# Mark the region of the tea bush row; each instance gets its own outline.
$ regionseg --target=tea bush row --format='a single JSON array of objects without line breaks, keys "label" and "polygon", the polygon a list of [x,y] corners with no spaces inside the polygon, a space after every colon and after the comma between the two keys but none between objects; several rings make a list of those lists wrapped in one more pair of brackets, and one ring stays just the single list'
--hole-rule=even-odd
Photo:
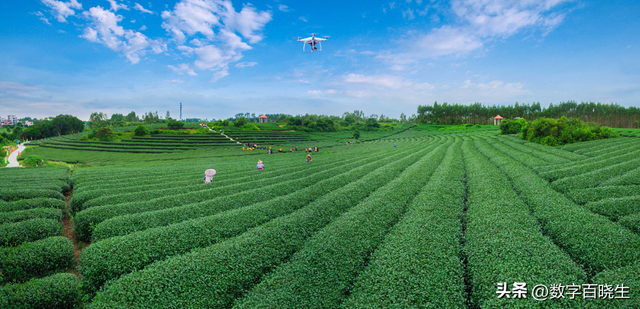
[{"label": "tea bush row", "polygon": [[635,214],[640,212],[640,191],[635,191],[637,195],[617,198],[608,198],[593,202],[586,203],[584,207],[594,212],[608,217],[615,221],[624,216]]},{"label": "tea bush row", "polygon": [[244,233],[239,236],[206,248],[193,250],[189,253],[152,264],[142,270],[131,273],[109,283],[94,299],[88,308],[133,307],[147,306],[157,308],[196,307],[229,307],[236,298],[242,295],[268,273],[285,261],[302,246],[309,237],[377,189],[395,178],[408,166],[425,153],[416,148],[411,153],[392,163],[380,167],[358,180],[326,195],[307,206],[289,215],[277,218]]},{"label": "tea bush row", "polygon": [[[264,201],[289,194],[305,188],[322,180],[342,172],[342,167],[348,167],[353,168],[373,158],[361,159],[357,162],[346,165],[340,164],[334,167],[330,166],[306,171],[311,175],[278,183],[255,189],[246,189],[235,194],[204,201],[196,204],[183,203],[185,205],[168,209],[125,215],[106,220],[95,227],[93,239],[97,240],[115,236],[125,235],[129,233],[159,226],[171,224],[190,219],[211,215],[221,211],[247,206],[260,201]],[[399,158],[407,153],[402,153],[389,157],[379,157],[375,161],[386,161]]]},{"label": "tea bush row", "polygon": [[51,208],[32,208],[34,209],[21,210],[10,212],[0,212],[0,224],[17,222],[32,219],[40,218],[62,220],[63,216],[63,212],[61,209]]},{"label": "tea bush row", "polygon": [[570,167],[558,169],[551,171],[539,173],[540,176],[548,180],[553,181],[564,178],[578,175],[587,173],[596,170],[608,167],[613,165],[627,162],[631,160],[640,156],[640,151],[637,151],[614,157],[609,156],[605,160],[601,160],[596,162],[582,164]]},{"label": "tea bush row", "polygon": [[403,214],[407,206],[428,181],[429,177],[441,162],[448,143],[440,146],[407,168],[396,178],[377,190],[311,237],[300,251],[296,252],[288,262],[271,274],[266,276],[255,288],[248,292],[246,297],[237,301],[234,307],[239,308],[274,307],[283,308],[336,308],[342,302],[352,283],[360,272],[364,269],[371,254],[384,239],[387,233]]},{"label": "tea bush row", "polygon": [[556,244],[570,255],[572,259],[582,265],[588,274],[593,274],[606,269],[611,269],[626,266],[640,258],[640,236],[634,234],[606,218],[593,213],[574,203],[561,194],[552,189],[547,181],[539,177],[532,171],[501,153],[502,149],[498,143],[491,145],[483,141],[479,141],[474,144],[480,152],[509,177],[514,188],[529,206],[540,223],[545,234],[549,236]]},{"label": "tea bush row", "polygon": [[0,287],[0,307],[8,309],[56,308],[59,309],[75,308],[79,300],[79,280],[75,275],[68,273],[62,273],[39,279],[34,279],[22,284],[8,284]]},{"label": "tea bush row", "polygon": [[123,236],[110,238],[93,243],[91,247],[84,250],[80,258],[81,264],[81,272],[87,285],[93,289],[100,287],[105,281],[116,278],[125,273],[140,269],[154,261],[161,260],[174,255],[185,253],[195,248],[205,247],[226,239],[240,234],[248,229],[264,223],[274,218],[286,215],[308,204],[330,192],[359,179],[371,171],[372,167],[390,162],[384,162],[358,163],[340,167],[342,173],[326,179],[299,191],[264,202],[228,211],[215,215],[186,221],[164,227],[153,228]]},{"label": "tea bush row", "polygon": [[70,240],[65,237],[57,236],[38,240],[33,242],[28,242],[16,247],[0,248],[0,283],[15,282],[21,282],[26,281],[33,277],[42,277],[58,271],[64,271],[74,266],[74,247]]},{"label": "tea bush row", "polygon": [[42,239],[48,237],[61,235],[63,231],[63,225],[59,220],[51,219],[44,219],[41,218],[37,219],[32,219],[14,223],[10,223],[0,224],[0,246],[17,246],[23,243]]},{"label": "tea bush row", "polygon": [[565,195],[576,203],[581,205],[589,202],[593,202],[598,201],[604,199],[622,197],[631,196],[640,194],[640,186],[635,185],[633,186],[604,186],[592,188],[584,189],[577,189],[568,191]]},{"label": "tea bush row", "polygon": [[640,159],[634,159],[624,162],[612,165],[585,173],[560,179],[552,183],[552,187],[559,192],[567,192],[573,189],[580,189],[596,187],[597,186],[611,178],[624,174],[630,170],[637,168],[640,164]]},{"label": "tea bush row", "polygon": [[[538,308],[540,303],[532,299],[499,299],[496,295],[496,283],[508,281],[510,286],[512,281],[542,284],[549,284],[557,282],[586,282],[586,274],[564,251],[559,248],[547,237],[543,235],[536,219],[532,216],[529,208],[512,188],[512,184],[504,174],[473,147],[471,142],[467,142],[463,149],[468,181],[467,222],[465,237],[466,241],[463,249],[468,259],[472,295],[470,295],[473,304],[481,308],[516,307]],[[570,301],[559,303],[550,301],[545,307],[567,308],[576,303]]]},{"label": "tea bush row", "polygon": [[5,212],[10,212],[22,210],[26,210],[36,208],[48,208],[65,209],[66,205],[65,201],[59,199],[53,198],[34,198],[9,202],[0,200],[0,213]]}]

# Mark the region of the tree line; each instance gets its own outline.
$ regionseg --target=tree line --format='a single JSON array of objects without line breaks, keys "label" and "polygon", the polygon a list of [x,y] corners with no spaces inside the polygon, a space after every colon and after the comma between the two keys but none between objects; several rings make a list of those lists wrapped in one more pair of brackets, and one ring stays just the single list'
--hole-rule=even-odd
[{"label": "tree line", "polygon": [[452,104],[444,103],[440,104],[436,102],[432,105],[419,105],[415,119],[416,123],[447,124],[461,124],[465,123],[478,124],[493,124],[492,118],[499,115],[506,119],[514,119],[523,118],[529,121],[536,120],[543,117],[557,119],[562,117],[577,118],[585,122],[597,123],[606,126],[620,128],[640,128],[640,107],[625,107],[615,103],[607,104],[600,103],[567,101],[556,104],[551,104],[547,107],[541,107],[540,102],[529,104],[521,104],[517,102],[513,105],[499,105],[487,106],[477,103],[470,105]]}]

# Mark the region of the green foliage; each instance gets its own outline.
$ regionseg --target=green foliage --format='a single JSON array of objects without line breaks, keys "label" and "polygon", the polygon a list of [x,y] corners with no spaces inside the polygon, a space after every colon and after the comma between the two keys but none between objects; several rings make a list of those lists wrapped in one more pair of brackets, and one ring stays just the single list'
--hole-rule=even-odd
[{"label": "green foliage", "polygon": [[150,133],[148,129],[143,125],[138,125],[134,130],[134,135],[137,136],[142,136],[149,135]]},{"label": "green foliage", "polygon": [[[42,161],[44,158],[40,156],[35,156],[31,155],[33,156],[29,156],[24,160],[22,161],[21,165],[27,167],[43,166],[43,161]],[[45,165],[47,162],[46,158],[44,161]]]},{"label": "green foliage", "polygon": [[63,209],[67,206],[64,200],[53,198],[33,198],[31,199],[24,199],[11,202],[0,201],[0,213],[5,212],[9,212],[39,208],[50,208]]},{"label": "green foliage", "polygon": [[63,213],[61,209],[51,208],[32,208],[34,209],[21,210],[10,212],[0,212],[0,224],[17,222],[32,219],[41,218],[62,220],[63,216]]},{"label": "green foliage", "polygon": [[617,221],[621,217],[633,214],[640,213],[640,191],[636,191],[638,195],[624,197],[608,198],[586,203],[584,207],[594,212],[611,218],[612,220]]},{"label": "green foliage", "polygon": [[240,117],[240,118],[235,120],[234,122],[234,126],[240,128],[238,127],[242,127],[249,122],[247,120],[245,117]]},{"label": "green foliage", "polygon": [[177,130],[185,128],[184,127],[184,122],[175,120],[171,120],[173,121],[169,121],[167,125],[169,129],[173,130]]},{"label": "green foliage", "polygon": [[70,273],[62,273],[39,279],[34,279],[26,283],[20,284],[8,284],[0,287],[0,307],[8,309],[56,308],[61,309],[71,308],[75,308],[79,299],[79,279],[74,275]]},{"label": "green foliage", "polygon": [[107,126],[103,127],[101,127],[95,130],[94,136],[98,138],[101,141],[110,141],[114,139],[115,134],[111,128]]},{"label": "green foliage", "polygon": [[60,220],[39,218],[37,219],[32,219],[14,223],[10,223],[0,224],[0,246],[17,246],[24,243],[41,239],[48,237],[61,235],[64,229]]},{"label": "green foliage", "polygon": [[529,141],[550,146],[556,146],[573,143],[614,137],[619,136],[609,128],[593,124],[589,125],[584,123],[579,119],[562,117],[557,120],[543,117],[522,127],[522,138]]},{"label": "green foliage", "polygon": [[360,137],[360,131],[357,129],[353,131],[353,136],[355,139],[359,139]]},{"label": "green foliage", "polygon": [[513,120],[503,120],[500,125],[500,130],[502,135],[509,134],[517,134],[521,133],[523,127],[527,127],[527,121],[523,118],[519,118],[521,119]]},{"label": "green foliage", "polygon": [[25,243],[16,247],[4,248],[0,248],[0,283],[14,282],[22,282],[27,281],[33,277],[42,277],[58,271],[64,271],[72,267],[75,263],[74,256],[74,246],[68,238],[60,236],[41,239],[37,241]]},{"label": "green foliage", "polygon": [[241,128],[242,130],[251,131],[256,131],[260,130],[256,125],[248,123],[245,123]]},{"label": "green foliage", "polygon": [[[377,189],[392,180],[405,168],[424,154],[424,150],[398,159],[394,158],[395,162],[380,167],[358,180],[331,192],[302,209],[287,216],[277,218],[244,233],[239,236],[206,248],[194,250],[186,254],[152,264],[141,270],[111,282],[106,288],[97,294],[90,308],[147,306],[158,308],[170,308],[190,306],[197,307],[229,307],[235,299],[257,282],[266,273],[285,261],[305,243],[306,239]],[[185,291],[180,293],[167,293],[171,290]],[[206,285],[199,284],[203,279],[207,281]]]}]

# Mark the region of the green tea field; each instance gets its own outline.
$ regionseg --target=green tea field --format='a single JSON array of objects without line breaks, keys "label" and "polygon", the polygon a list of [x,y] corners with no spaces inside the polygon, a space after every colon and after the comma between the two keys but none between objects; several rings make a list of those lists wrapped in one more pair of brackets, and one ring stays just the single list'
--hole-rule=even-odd
[{"label": "green tea field", "polygon": [[[82,141],[77,134],[35,141],[28,153],[59,162],[57,166],[0,169],[0,308],[640,308],[640,139],[631,135],[554,147],[532,143],[511,135],[499,135],[496,125],[467,130],[429,130],[426,125],[405,125],[390,132],[365,133],[353,146],[348,133],[315,133],[275,131],[236,131],[185,136],[156,135],[115,142]],[[216,169],[211,183],[203,183],[204,170]],[[263,171],[255,168],[259,159],[265,163]],[[246,143],[264,146],[249,150]]]}]

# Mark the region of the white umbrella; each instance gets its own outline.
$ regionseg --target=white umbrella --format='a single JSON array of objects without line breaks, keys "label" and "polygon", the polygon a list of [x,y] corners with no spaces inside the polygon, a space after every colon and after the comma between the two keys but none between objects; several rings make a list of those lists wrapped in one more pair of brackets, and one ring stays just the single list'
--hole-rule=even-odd
[{"label": "white umbrella", "polygon": [[210,177],[215,175],[216,174],[216,170],[214,169],[207,169],[205,172],[205,176],[210,176]]}]

